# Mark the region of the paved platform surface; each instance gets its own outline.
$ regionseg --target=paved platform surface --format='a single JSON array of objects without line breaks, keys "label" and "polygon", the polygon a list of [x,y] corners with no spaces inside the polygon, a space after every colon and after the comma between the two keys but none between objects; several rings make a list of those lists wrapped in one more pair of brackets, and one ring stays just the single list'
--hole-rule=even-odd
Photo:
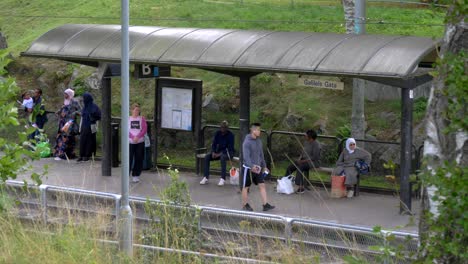
[{"label": "paved platform surface", "polygon": [[[417,233],[418,215],[411,216],[399,214],[399,198],[394,196],[373,194],[361,192],[360,196],[350,199],[343,198],[339,199],[329,198],[327,190],[323,188],[313,188],[303,194],[286,195],[275,193],[275,182],[268,182],[267,187],[269,202],[277,207],[267,213],[292,217],[298,217],[330,222],[368,227],[379,225],[387,229],[407,231]],[[33,163],[34,171],[40,172],[45,164],[49,165],[47,177],[42,180],[46,184],[115,193],[121,193],[121,168],[113,168],[111,177],[101,176],[101,166],[99,161],[78,163],[74,160],[68,161],[56,161],[52,158],[47,158]],[[180,174],[180,179],[188,183],[192,200],[194,204],[233,209],[241,209],[241,198],[237,186],[227,185],[221,187],[217,186],[219,175],[212,175],[208,185],[199,185],[200,178],[194,172],[182,172]],[[130,183],[130,196],[157,198],[161,190],[168,184],[170,178],[165,169],[160,169],[153,171],[144,171],[141,176],[141,183]],[[261,211],[261,201],[258,189],[255,185],[251,190],[249,195],[250,203],[255,211]],[[413,199],[412,207],[414,214],[419,212],[419,201]],[[29,179],[30,173],[17,176],[19,180]]]}]

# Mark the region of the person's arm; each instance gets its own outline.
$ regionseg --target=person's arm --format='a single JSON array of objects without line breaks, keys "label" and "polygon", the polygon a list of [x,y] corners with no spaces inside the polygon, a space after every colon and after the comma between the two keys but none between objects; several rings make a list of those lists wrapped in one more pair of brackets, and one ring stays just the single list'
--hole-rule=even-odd
[{"label": "person's arm", "polygon": [[320,144],[317,143],[312,150],[312,153],[311,160],[314,166],[319,167],[320,167],[320,159],[321,149]]},{"label": "person's arm", "polygon": [[344,152],[341,152],[341,153],[336,163],[336,166],[343,166],[344,164]]},{"label": "person's arm", "polygon": [[138,139],[144,137],[145,133],[146,135],[147,129],[147,123],[144,117],[142,115],[141,120],[141,127],[140,131],[135,137]]},{"label": "person's arm", "polygon": [[219,132],[218,130],[215,134],[211,147],[211,151],[212,155],[214,153],[216,153],[216,146],[220,143],[218,142],[219,140]]},{"label": "person's arm", "polygon": [[363,149],[361,149],[363,152],[364,157],[363,159],[370,167],[371,159],[372,161],[371,154],[369,152]]},{"label": "person's arm", "polygon": [[252,163],[251,156],[251,152],[250,147],[248,143],[248,141],[245,141],[242,146],[243,153],[242,154],[243,161],[242,161],[244,165],[250,168],[252,168],[254,164]]},{"label": "person's arm", "polygon": [[95,121],[101,120],[101,112],[98,106],[96,104],[95,106],[95,110],[92,115],[93,115],[94,122]]},{"label": "person's arm", "polygon": [[228,153],[229,151],[230,155],[234,155],[235,150],[234,149],[234,144],[235,142],[234,135],[233,133],[229,133],[228,140]]}]

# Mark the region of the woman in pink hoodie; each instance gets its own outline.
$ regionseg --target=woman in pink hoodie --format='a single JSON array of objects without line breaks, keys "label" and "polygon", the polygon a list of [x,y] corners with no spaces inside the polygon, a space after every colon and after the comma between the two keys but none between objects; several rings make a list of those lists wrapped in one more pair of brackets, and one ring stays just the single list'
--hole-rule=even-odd
[{"label": "woman in pink hoodie", "polygon": [[131,109],[132,113],[129,119],[129,142],[130,160],[129,162],[132,174],[132,182],[136,183],[140,181],[139,177],[141,173],[143,164],[145,147],[144,138],[147,131],[147,124],[145,119],[142,115],[141,117],[140,106],[138,103],[133,104]]}]

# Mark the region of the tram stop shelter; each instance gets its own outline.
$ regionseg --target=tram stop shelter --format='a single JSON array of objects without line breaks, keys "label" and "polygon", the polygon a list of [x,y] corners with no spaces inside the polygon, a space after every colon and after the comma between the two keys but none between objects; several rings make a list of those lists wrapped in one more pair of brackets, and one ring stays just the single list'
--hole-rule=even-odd
[{"label": "tram stop shelter", "polygon": [[[439,41],[428,38],[409,36],[365,35],[303,32],[286,32],[254,30],[177,28],[142,26],[131,26],[129,30],[130,42],[130,64],[148,64],[158,66],[174,66],[198,68],[225,74],[239,78],[240,94],[239,120],[240,124],[240,138],[244,138],[249,129],[250,103],[250,78],[262,72],[270,72],[304,74],[360,78],[401,88],[401,153],[400,212],[411,210],[411,202],[409,177],[411,169],[413,89],[431,80],[429,73],[436,59]],[[35,40],[22,56],[57,59],[106,69],[109,63],[121,63],[121,25],[83,24],[66,24],[50,30]],[[109,78],[102,77],[102,110],[103,144],[102,176],[111,176],[111,83]],[[197,136],[201,131],[200,126],[194,125],[194,132]]]}]

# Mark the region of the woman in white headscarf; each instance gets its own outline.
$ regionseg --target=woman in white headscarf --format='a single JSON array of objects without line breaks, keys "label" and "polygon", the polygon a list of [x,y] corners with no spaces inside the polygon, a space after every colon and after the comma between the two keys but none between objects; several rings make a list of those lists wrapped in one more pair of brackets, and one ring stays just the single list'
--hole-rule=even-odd
[{"label": "woman in white headscarf", "polygon": [[79,125],[77,122],[77,118],[81,110],[79,103],[74,99],[74,91],[71,89],[66,89],[64,92],[64,100],[63,105],[57,113],[58,115],[58,129],[56,139],[56,143],[54,151],[54,155],[56,160],[68,159],[72,159],[76,157],[74,150],[76,142],[75,136],[78,134],[79,129]]},{"label": "woman in white headscarf", "polygon": [[354,197],[354,187],[357,183],[357,177],[358,173],[355,163],[360,160],[364,160],[364,162],[370,165],[371,159],[371,154],[365,150],[357,147],[356,142],[354,138],[349,138],[346,140],[346,144],[345,148],[340,155],[336,163],[336,167],[333,172],[333,175],[342,175],[346,176],[345,183],[348,189],[347,196],[349,198]]}]

